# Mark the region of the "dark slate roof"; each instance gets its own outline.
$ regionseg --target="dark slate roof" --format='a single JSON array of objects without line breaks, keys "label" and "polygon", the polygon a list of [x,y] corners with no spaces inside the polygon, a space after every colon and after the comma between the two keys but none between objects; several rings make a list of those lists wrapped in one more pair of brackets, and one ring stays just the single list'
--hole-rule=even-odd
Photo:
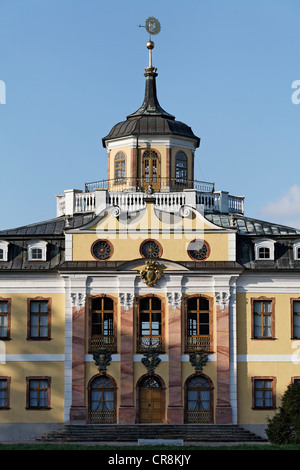
[{"label": "dark slate roof", "polygon": [[146,83],[144,100],[142,106],[135,112],[127,116],[127,120],[117,123],[111,130],[107,136],[102,139],[104,148],[107,140],[129,136],[146,135],[171,135],[182,136],[196,141],[196,146],[198,147],[200,143],[200,139],[195,135],[190,127],[180,121],[176,121],[174,116],[166,112],[160,105],[157,98],[156,87],[156,73],[146,73]]},{"label": "dark slate roof", "polygon": [[10,229],[0,231],[0,239],[26,237],[26,239],[31,238],[36,238],[39,236],[43,236],[43,238],[49,237],[62,236],[64,235],[64,230],[68,228],[76,228],[81,226],[91,221],[95,217],[94,213],[87,213],[83,214],[76,214],[70,219],[70,226],[66,228],[66,217],[64,216],[32,224]]},{"label": "dark slate roof", "polygon": [[[237,229],[237,233],[241,235],[257,236],[262,237],[267,237],[291,235],[300,235],[300,229],[290,227],[282,225],[275,223],[268,222],[235,214],[234,219],[235,225]],[[226,228],[231,228],[230,222],[231,214],[205,213],[205,217],[210,221],[216,225]]]},{"label": "dark slate roof", "polygon": [[[92,213],[76,215],[70,219],[68,228],[66,225],[66,217],[61,217],[29,225],[7,230],[0,231],[0,239],[9,241],[8,261],[0,261],[0,272],[12,270],[16,271],[20,270],[25,271],[52,271],[57,270],[58,266],[64,262],[65,250],[65,244],[64,229],[79,227],[91,221],[96,216]],[[27,240],[41,238],[47,242],[47,261],[28,261],[28,249]]]}]

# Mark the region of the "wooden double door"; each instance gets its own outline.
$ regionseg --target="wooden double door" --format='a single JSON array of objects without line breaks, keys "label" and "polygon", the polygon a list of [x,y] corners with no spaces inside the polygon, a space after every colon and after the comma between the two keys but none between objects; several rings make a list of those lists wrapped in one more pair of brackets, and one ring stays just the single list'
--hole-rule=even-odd
[{"label": "wooden double door", "polygon": [[164,400],[163,389],[157,381],[143,383],[139,390],[139,423],[162,423],[164,414]]}]

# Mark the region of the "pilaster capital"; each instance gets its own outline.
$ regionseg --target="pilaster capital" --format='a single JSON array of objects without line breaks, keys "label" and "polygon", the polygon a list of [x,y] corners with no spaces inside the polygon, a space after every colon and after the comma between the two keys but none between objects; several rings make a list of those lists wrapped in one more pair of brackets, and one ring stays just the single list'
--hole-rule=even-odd
[{"label": "pilaster capital", "polygon": [[225,307],[226,307],[229,305],[230,297],[230,293],[225,291],[221,292],[215,292],[215,295],[216,305],[219,306],[222,311],[224,311]]},{"label": "pilaster capital", "polygon": [[126,292],[128,293],[119,293],[120,306],[125,308],[126,311],[133,307],[134,299],[134,294],[132,293]]},{"label": "pilaster capital", "polygon": [[168,304],[172,307],[174,311],[178,308],[182,307],[181,306],[182,293],[177,291],[173,292],[168,292],[167,295]]},{"label": "pilaster capital", "polygon": [[72,293],[70,294],[71,296],[72,307],[75,307],[77,311],[80,311],[81,308],[85,306],[86,297],[86,293],[75,292],[77,293]]}]

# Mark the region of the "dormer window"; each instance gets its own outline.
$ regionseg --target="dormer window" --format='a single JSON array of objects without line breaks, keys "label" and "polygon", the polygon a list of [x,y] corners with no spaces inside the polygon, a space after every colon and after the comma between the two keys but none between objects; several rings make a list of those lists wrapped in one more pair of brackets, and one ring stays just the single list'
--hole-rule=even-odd
[{"label": "dormer window", "polygon": [[47,242],[45,241],[37,241],[33,240],[28,242],[28,261],[46,261],[46,256]]},{"label": "dormer window", "polygon": [[275,242],[274,240],[266,239],[255,240],[255,260],[274,260],[274,248]]},{"label": "dormer window", "polygon": [[9,242],[2,240],[0,240],[0,261],[8,261],[8,248]]},{"label": "dormer window", "polygon": [[293,254],[294,260],[300,260],[300,240],[296,240],[293,244]]}]

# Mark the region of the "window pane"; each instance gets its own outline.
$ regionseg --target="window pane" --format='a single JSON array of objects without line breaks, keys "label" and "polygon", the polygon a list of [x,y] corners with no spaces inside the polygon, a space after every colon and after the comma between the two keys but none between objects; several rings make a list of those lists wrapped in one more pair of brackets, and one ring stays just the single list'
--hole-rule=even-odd
[{"label": "window pane", "polygon": [[254,313],[258,313],[261,312],[261,302],[259,301],[254,301],[253,305],[254,309]]},{"label": "window pane", "polygon": [[293,311],[296,313],[300,313],[300,301],[294,301],[293,304]]},{"label": "window pane", "polygon": [[7,301],[0,301],[0,313],[7,313],[7,303],[8,305]]},{"label": "window pane", "polygon": [[40,312],[44,313],[48,312],[48,301],[41,301],[40,304]]},{"label": "window pane", "polygon": [[31,301],[30,304],[30,306],[31,312],[35,313],[39,311],[39,302],[35,301]]},{"label": "window pane", "polygon": [[0,336],[2,337],[6,337],[7,335],[7,316],[5,315],[0,315]]},{"label": "window pane", "polygon": [[270,313],[271,311],[271,301],[264,301],[263,304],[263,311],[267,313]]}]

